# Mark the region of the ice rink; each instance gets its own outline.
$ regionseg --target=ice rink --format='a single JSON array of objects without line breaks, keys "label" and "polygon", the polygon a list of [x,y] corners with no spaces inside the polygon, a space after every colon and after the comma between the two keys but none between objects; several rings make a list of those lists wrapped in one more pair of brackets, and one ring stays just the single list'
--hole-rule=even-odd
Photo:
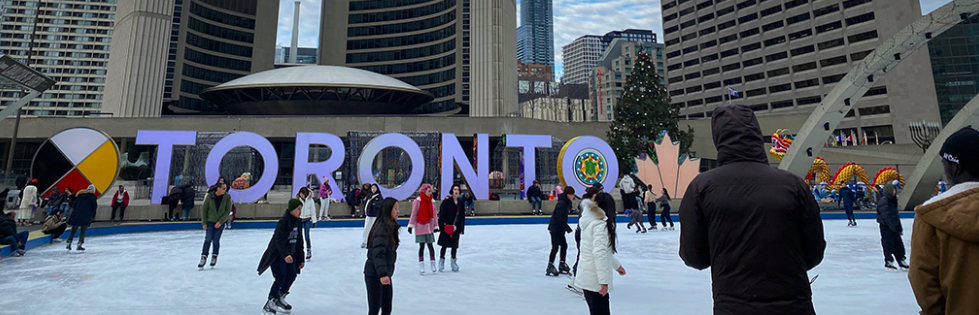
[{"label": "ice rink", "polygon": [[[62,242],[31,251],[24,258],[8,258],[0,262],[3,279],[0,283],[0,314],[261,314],[272,279],[270,272],[258,277],[256,267],[273,231],[269,230],[226,230],[222,239],[220,260],[216,269],[198,271],[197,265],[204,235],[203,231],[149,233],[94,237],[86,240],[87,253],[67,253]],[[441,314],[588,314],[584,300],[564,289],[569,278],[544,276],[550,244],[545,225],[501,225],[497,226],[467,226],[459,251],[460,273],[444,272],[419,276],[415,238],[404,229],[394,280],[394,314],[436,315]],[[862,219],[857,228],[847,228],[845,220],[828,220],[824,222],[828,246],[823,263],[810,272],[810,276],[820,275],[813,285],[815,309],[819,314],[916,314],[918,310],[905,272],[885,273],[877,223]],[[611,301],[613,314],[710,314],[712,309],[709,270],[699,271],[686,267],[677,255],[679,230],[636,234],[620,223],[619,258],[628,272],[626,276],[615,276]],[[294,306],[293,314],[366,314],[367,308],[363,269],[367,254],[360,248],[362,229],[313,229],[313,257],[295,283],[287,300]],[[576,253],[572,235],[568,235],[570,266]],[[911,219],[904,219],[906,247],[910,242]]]}]

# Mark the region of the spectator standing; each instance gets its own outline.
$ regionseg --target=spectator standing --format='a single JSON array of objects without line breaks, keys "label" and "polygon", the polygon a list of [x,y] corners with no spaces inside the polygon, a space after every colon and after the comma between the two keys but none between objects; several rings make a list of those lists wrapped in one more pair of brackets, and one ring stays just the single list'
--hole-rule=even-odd
[{"label": "spectator standing", "polygon": [[20,225],[24,226],[29,225],[29,222],[34,210],[39,206],[40,200],[37,194],[37,180],[33,179],[22,191],[22,197],[19,209],[17,212],[17,220]]},{"label": "spectator standing", "polygon": [[331,201],[332,201],[331,197],[333,193],[332,187],[329,183],[328,178],[324,176],[319,190],[320,202],[320,206],[318,216],[320,220],[331,220],[329,213],[329,209]]}]

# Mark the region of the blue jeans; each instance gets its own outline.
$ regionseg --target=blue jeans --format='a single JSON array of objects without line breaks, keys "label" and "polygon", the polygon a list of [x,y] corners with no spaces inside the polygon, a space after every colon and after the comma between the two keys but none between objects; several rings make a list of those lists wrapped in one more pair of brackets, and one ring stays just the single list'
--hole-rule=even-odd
[{"label": "blue jeans", "polygon": [[467,208],[475,210],[474,209],[474,201],[464,201],[464,207]]},{"label": "blue jeans", "polygon": [[542,201],[540,197],[529,197],[529,199],[532,205],[532,209],[535,210],[541,210],[542,205]]},{"label": "blue jeans", "polygon": [[296,265],[293,263],[286,263],[282,257],[273,261],[270,267],[274,280],[269,295],[269,299],[278,298],[283,293],[288,293],[291,286],[295,280],[297,275]]},{"label": "blue jeans", "polygon": [[22,249],[18,243],[23,243],[25,247],[28,240],[29,235],[29,231],[23,231],[14,236],[8,236],[0,240],[0,244],[10,245],[12,253],[18,251],[16,250]]},{"label": "blue jeans", "polygon": [[307,248],[311,248],[310,237],[310,230],[312,227],[312,223],[311,219],[303,219],[302,221],[302,225],[304,232],[305,243]]},{"label": "blue jeans", "polygon": [[201,256],[202,255],[205,256],[209,255],[208,250],[211,246],[213,241],[213,254],[218,256],[220,245],[220,239],[225,226],[223,223],[220,228],[214,228],[215,222],[208,222],[206,225],[206,234]]},{"label": "blue jeans", "polygon": [[181,220],[187,220],[190,218],[190,214],[193,207],[193,205],[184,204],[181,217]]},{"label": "blue jeans", "polygon": [[848,220],[851,221],[855,221],[854,211],[853,206],[853,204],[846,205],[848,204],[844,203],[844,209]]}]

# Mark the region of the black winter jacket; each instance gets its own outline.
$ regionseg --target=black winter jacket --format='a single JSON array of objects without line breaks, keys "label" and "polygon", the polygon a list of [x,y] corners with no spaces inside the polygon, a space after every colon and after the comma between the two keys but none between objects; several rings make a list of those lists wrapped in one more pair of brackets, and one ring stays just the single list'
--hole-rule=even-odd
[{"label": "black winter jacket", "polygon": [[301,237],[302,227],[302,220],[291,215],[287,210],[279,220],[277,224],[272,237],[266,250],[263,255],[257,270],[259,275],[265,272],[275,260],[284,260],[286,256],[292,256],[293,262],[297,268],[297,274],[300,273],[298,266],[304,263],[305,256],[303,244],[303,237]]},{"label": "black winter jacket", "polygon": [[186,185],[182,192],[182,202],[186,205],[194,206],[195,202],[196,195],[196,191],[193,186],[189,185]]},{"label": "black winter jacket", "polygon": [[854,203],[855,199],[855,194],[851,188],[843,186],[839,191],[841,201],[845,206],[849,206],[852,207]]},{"label": "black winter jacket", "polygon": [[559,197],[559,201],[555,207],[550,219],[548,230],[552,233],[557,233],[561,234],[565,233],[569,233],[573,231],[568,224],[568,216],[572,208],[572,202],[566,195],[562,194]]},{"label": "black winter jacket", "polygon": [[379,193],[363,200],[363,204],[361,208],[365,213],[369,217],[376,217],[379,212],[383,202],[383,198],[380,193]]},{"label": "black winter jacket", "polygon": [[807,272],[822,261],[826,244],[818,206],[805,182],[799,176],[768,166],[764,138],[753,112],[747,107],[740,105],[718,107],[711,120],[713,140],[718,152],[719,167],[699,175],[691,182],[683,197],[679,212],[681,221],[680,256],[687,265],[697,269],[711,268],[714,306],[714,314],[815,314],[812,303],[812,293]]},{"label": "black winter jacket", "polygon": [[388,235],[391,232],[388,227],[381,224],[375,224],[370,233],[368,245],[367,260],[364,267],[364,275],[375,278],[389,277],[393,275],[397,258],[397,244],[391,244]]},{"label": "black winter jacket", "polygon": [[96,215],[97,205],[97,198],[94,191],[88,190],[80,190],[77,195],[74,208],[69,217],[68,224],[72,226],[90,226]]},{"label": "black winter jacket", "polygon": [[0,240],[10,236],[16,236],[17,232],[17,224],[15,221],[8,218],[4,215],[0,215]]},{"label": "black winter jacket", "polygon": [[896,233],[902,233],[903,229],[899,215],[897,204],[897,197],[894,195],[884,193],[881,196],[877,203],[877,214],[876,221],[880,224],[887,226],[892,231]]},{"label": "black winter jacket", "polygon": [[527,194],[528,199],[532,197],[535,197],[542,198],[542,195],[540,187],[535,185],[536,186],[532,186],[528,189]]}]

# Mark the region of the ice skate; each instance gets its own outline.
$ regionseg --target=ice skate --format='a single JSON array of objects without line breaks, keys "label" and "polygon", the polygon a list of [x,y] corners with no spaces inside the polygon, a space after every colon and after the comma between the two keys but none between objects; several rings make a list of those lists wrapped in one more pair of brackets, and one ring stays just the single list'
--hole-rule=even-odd
[{"label": "ice skate", "polygon": [[643,231],[640,233],[645,234],[647,233],[647,230],[641,230]]},{"label": "ice skate", "polygon": [[362,243],[361,246],[361,248],[366,248],[366,243]]},{"label": "ice skate", "polygon": [[898,260],[897,262],[898,266],[901,271],[907,271],[909,270],[909,266],[907,262],[904,260]]},{"label": "ice skate", "polygon": [[451,261],[451,265],[453,273],[454,272],[459,272],[459,265],[457,264],[457,260],[456,258],[452,258]]},{"label": "ice skate", "polygon": [[436,262],[433,257],[433,259],[430,262],[431,269],[432,273],[435,273],[437,269],[436,268]]},{"label": "ice skate", "polygon": [[426,270],[425,262],[423,261],[419,261],[420,269],[419,268],[421,276],[422,275],[424,275]]},{"label": "ice skate", "polygon": [[306,256],[305,258],[307,261],[311,259],[312,255],[311,250],[311,248],[306,248]]},{"label": "ice skate", "polygon": [[202,255],[200,261],[198,265],[199,270],[203,270],[204,267],[207,262],[207,255]]},{"label": "ice skate", "polygon": [[279,312],[286,314],[290,314],[292,309],[291,305],[285,301],[285,297],[290,293],[281,293],[277,299],[275,299],[276,305],[279,309]]},{"label": "ice skate", "polygon": [[557,276],[560,274],[559,272],[552,263],[550,263],[547,268],[546,273],[547,276]]},{"label": "ice skate", "polygon": [[81,245],[84,243],[79,243],[76,248],[76,251],[80,252],[84,252],[85,250],[85,248]]},{"label": "ice skate", "polygon": [[658,230],[656,225],[652,225],[649,229],[649,230],[656,231]]},{"label": "ice skate", "polygon": [[16,251],[11,253],[10,256],[11,257],[22,257],[24,253],[23,250],[18,250]]},{"label": "ice skate", "polygon": [[894,264],[893,262],[885,262],[885,263],[884,267],[886,271],[891,272],[897,272],[898,270],[898,269]]},{"label": "ice skate", "polygon": [[852,227],[857,227],[857,222],[854,220],[852,223]]},{"label": "ice skate", "polygon": [[274,299],[269,299],[263,308],[263,314],[266,315],[274,315],[277,313],[274,301]]},{"label": "ice skate", "polygon": [[668,230],[672,231],[676,229],[672,226],[668,228],[670,229]]},{"label": "ice skate", "polygon": [[71,249],[71,243],[72,242],[68,241],[66,243],[66,248],[70,253]]},{"label": "ice skate", "polygon": [[443,272],[444,270],[445,260],[444,258],[440,258],[439,260],[438,267],[438,272]]},{"label": "ice skate", "polygon": [[218,257],[218,255],[216,254],[214,254],[210,257],[212,258],[210,264],[211,269],[213,269],[216,265]]},{"label": "ice skate", "polygon": [[566,287],[567,290],[578,295],[583,297],[583,292],[572,284],[568,284]]},{"label": "ice skate", "polygon": [[571,268],[570,268],[565,262],[561,261],[558,267],[559,273],[570,275]]}]

